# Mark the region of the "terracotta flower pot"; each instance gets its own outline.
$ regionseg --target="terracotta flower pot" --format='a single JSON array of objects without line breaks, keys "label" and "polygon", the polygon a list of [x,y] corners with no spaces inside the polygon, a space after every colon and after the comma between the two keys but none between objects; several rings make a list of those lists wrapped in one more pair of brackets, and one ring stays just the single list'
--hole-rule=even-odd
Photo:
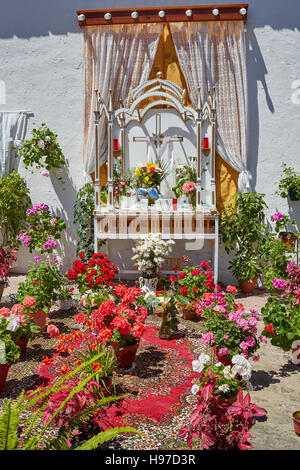
[{"label": "terracotta flower pot", "polygon": [[294,347],[292,347],[292,363],[299,366],[300,368],[300,341],[295,341],[295,343],[296,343]]},{"label": "terracotta flower pot", "polygon": [[26,338],[22,338],[15,342],[16,345],[20,347],[20,357],[23,357],[25,355],[28,342],[28,339]]},{"label": "terracotta flower pot", "polygon": [[294,424],[294,428],[295,432],[299,437],[300,435],[300,411],[295,411],[292,416]]},{"label": "terracotta flower pot", "polygon": [[2,391],[3,390],[5,386],[8,373],[10,366],[10,364],[0,364],[0,391]]},{"label": "terracotta flower pot", "polygon": [[195,311],[193,309],[183,308],[182,311],[183,318],[186,320],[190,320],[194,319],[195,315]]},{"label": "terracotta flower pot", "polygon": [[233,366],[233,364],[231,360],[231,357],[228,358],[228,356],[222,356],[218,355],[217,351],[217,347],[214,346],[213,348],[215,356],[216,356],[217,360],[226,366],[231,365],[229,366]]},{"label": "terracotta flower pot", "polygon": [[292,232],[280,232],[278,236],[279,236],[279,238],[287,247],[289,249],[293,251],[295,249],[295,245],[297,240],[297,236]]},{"label": "terracotta flower pot", "polygon": [[139,347],[139,342],[135,343],[136,344],[121,347],[117,345],[113,347],[116,356],[117,364],[118,367],[124,369],[129,369],[132,365],[134,361],[138,347]]},{"label": "terracotta flower pot", "polygon": [[42,310],[38,310],[38,311],[31,313],[28,314],[34,319],[35,324],[41,328],[41,331],[44,331],[46,326],[46,319],[48,315],[48,311],[46,314],[46,312]]},{"label": "terracotta flower pot", "polygon": [[4,290],[6,283],[4,282],[2,283],[0,283],[0,300],[1,300]]},{"label": "terracotta flower pot", "polygon": [[253,280],[245,281],[241,281],[239,282],[240,288],[243,293],[253,293],[256,285],[257,279],[257,277],[256,276]]},{"label": "terracotta flower pot", "polygon": [[230,406],[236,401],[237,401],[238,396],[236,394],[235,396],[229,397],[225,399],[218,398],[217,400],[218,404],[225,407]]}]

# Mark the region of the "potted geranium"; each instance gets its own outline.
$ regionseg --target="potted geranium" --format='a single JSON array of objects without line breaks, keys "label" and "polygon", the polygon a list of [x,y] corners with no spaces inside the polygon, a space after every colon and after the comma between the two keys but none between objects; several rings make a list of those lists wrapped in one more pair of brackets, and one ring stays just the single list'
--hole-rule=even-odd
[{"label": "potted geranium", "polygon": [[19,241],[25,246],[28,247],[30,252],[34,250],[42,251],[40,253],[51,253],[57,248],[57,244],[56,240],[61,237],[61,233],[66,227],[65,221],[62,218],[52,215],[47,204],[43,203],[38,204],[34,204],[31,209],[27,209],[26,213],[25,224],[26,222],[25,230],[20,231],[16,238]]},{"label": "potted geranium", "polygon": [[300,200],[300,172],[296,172],[294,168],[288,166],[284,163],[281,164],[283,169],[282,174],[280,178],[278,191],[275,192],[283,198],[289,197],[291,201],[296,201]]},{"label": "potted geranium", "polygon": [[300,339],[300,267],[293,263],[287,264],[287,279],[273,278],[273,285],[280,295],[276,297],[272,296],[269,297],[266,304],[261,310],[265,326],[264,331],[265,336],[270,338],[271,345],[279,347],[285,351],[291,350],[294,342]]},{"label": "potted geranium", "polygon": [[57,141],[57,134],[52,132],[43,122],[40,127],[32,130],[32,138],[23,142],[19,141],[15,141],[13,146],[16,151],[15,157],[22,158],[24,163],[25,168],[37,168],[47,172],[53,169],[60,169],[65,166],[66,161],[60,146]]},{"label": "potted geranium", "polygon": [[271,217],[271,221],[275,223],[275,231],[278,235],[278,236],[287,247],[290,251],[294,251],[296,241],[298,237],[296,233],[288,230],[288,225],[297,226],[295,222],[291,220],[289,216],[285,215],[280,212],[275,212]]},{"label": "potted geranium", "polygon": [[9,315],[6,317],[4,314],[0,315],[0,392],[4,388],[6,381],[7,376],[10,366],[18,361],[20,357],[20,347],[16,345],[13,336],[14,332],[18,329],[20,325],[20,321],[12,317],[9,310]]},{"label": "potted geranium", "polygon": [[72,305],[72,293],[74,289],[66,286],[62,285],[57,294],[57,299],[58,305],[60,310],[66,311],[71,309]]},{"label": "potted geranium", "polygon": [[94,253],[91,259],[87,259],[85,253],[79,253],[79,260],[73,261],[73,270],[68,270],[67,275],[68,279],[75,281],[80,293],[83,294],[88,290],[97,291],[112,284],[115,276],[118,272],[118,268],[111,262],[106,254],[98,253]]},{"label": "potted geranium", "polygon": [[264,201],[264,194],[254,193],[239,193],[235,195],[236,201],[236,207],[231,203],[221,215],[220,232],[220,236],[227,253],[234,252],[234,258],[228,265],[237,279],[243,292],[250,293],[254,291],[257,279],[262,272],[263,263],[260,257],[260,251],[263,245],[265,234],[267,230],[267,226],[264,222],[265,217],[264,210],[267,206]]},{"label": "potted geranium", "polygon": [[[245,311],[243,305],[235,303],[233,294],[222,291],[216,294],[212,293],[202,295],[203,299],[198,305],[197,312],[204,320],[203,325],[201,342],[213,347],[218,360],[226,364],[230,364],[234,355],[243,355],[246,359],[252,356],[259,347],[259,339],[264,342],[265,338],[264,335],[258,339],[256,335],[257,331],[258,311],[251,308],[249,313]],[[257,360],[259,356],[253,356],[253,360]]]},{"label": "potted geranium", "polygon": [[21,282],[18,287],[17,297],[18,301],[24,305],[28,309],[28,313],[34,317],[38,325],[43,331],[45,328],[47,316],[53,301],[57,299],[57,292],[61,288],[62,278],[56,265],[42,260],[39,264],[38,260],[29,271],[24,282]]},{"label": "potted geranium", "polygon": [[158,283],[158,273],[164,263],[166,258],[172,251],[172,246],[175,242],[172,240],[163,240],[159,233],[148,233],[137,240],[136,246],[133,250],[135,254],[132,259],[140,272],[141,272],[141,276],[139,280],[140,286],[145,288],[147,290],[155,291]]},{"label": "potted geranium", "polygon": [[184,319],[193,319],[195,315],[198,302],[202,297],[203,293],[214,291],[215,286],[214,279],[211,268],[205,261],[201,261],[198,266],[186,266],[182,271],[177,274],[177,280],[175,276],[170,277],[171,282],[176,282],[179,304],[181,304],[181,308]]},{"label": "potted geranium", "polygon": [[40,332],[40,328],[36,324],[31,316],[27,312],[27,310],[25,306],[21,304],[15,304],[11,309],[4,307],[0,309],[0,319],[5,318],[8,322],[7,329],[12,332],[12,337],[16,344],[20,349],[21,357],[25,354],[26,348],[29,340],[31,339]]}]

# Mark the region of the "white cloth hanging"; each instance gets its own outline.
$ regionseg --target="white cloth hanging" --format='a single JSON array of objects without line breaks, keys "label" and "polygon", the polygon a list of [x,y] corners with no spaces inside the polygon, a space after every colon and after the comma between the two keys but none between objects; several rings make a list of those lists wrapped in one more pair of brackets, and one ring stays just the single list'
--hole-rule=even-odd
[{"label": "white cloth hanging", "polygon": [[238,187],[240,192],[250,191],[250,184],[251,176],[248,170],[248,102],[246,65],[245,22],[237,21],[214,22],[199,22],[169,23],[172,36],[181,69],[185,77],[190,98],[194,107],[197,105],[198,93],[198,87],[201,87],[202,100],[206,99],[215,84],[216,86],[217,129],[216,138],[216,150],[225,161],[239,173]]},{"label": "white cloth hanging", "polygon": [[26,123],[27,113],[23,111],[18,112],[2,111],[0,114],[0,178],[9,174],[14,170],[18,169],[19,159],[15,158],[15,152],[12,146],[15,140],[24,140],[26,129]]},{"label": "white cloth hanging", "polygon": [[[158,23],[152,24],[129,24],[88,26],[84,28],[85,52],[85,135],[84,158],[84,169],[87,175],[94,171],[95,165],[95,132],[94,128],[95,90],[99,91],[104,102],[108,105],[109,93],[110,88],[112,92],[114,109],[120,108],[120,99],[124,99],[125,104],[130,91],[148,79],[155,56],[163,25]],[[104,115],[99,123],[100,157],[106,158],[107,141],[106,134],[106,123]]]}]

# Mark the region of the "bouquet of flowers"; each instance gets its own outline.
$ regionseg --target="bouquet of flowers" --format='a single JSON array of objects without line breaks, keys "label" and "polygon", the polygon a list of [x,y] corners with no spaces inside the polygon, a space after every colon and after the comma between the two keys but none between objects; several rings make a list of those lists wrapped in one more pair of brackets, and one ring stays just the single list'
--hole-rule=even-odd
[{"label": "bouquet of flowers", "polygon": [[22,231],[17,235],[16,239],[24,244],[22,245],[29,247],[31,253],[34,249],[38,250],[42,253],[50,253],[57,248],[56,240],[62,236],[60,234],[66,227],[65,221],[61,218],[52,215],[47,204],[42,203],[40,204],[34,204],[31,209],[27,209],[25,222],[28,228],[24,231]]},{"label": "bouquet of flowers", "polygon": [[133,183],[135,188],[147,188],[154,187],[158,188],[162,180],[163,180],[164,174],[163,170],[156,164],[147,162],[145,166],[141,166],[135,169],[133,177]]},{"label": "bouquet of flowers", "polygon": [[175,242],[172,240],[164,240],[160,238],[160,234],[156,233],[156,234],[151,233],[145,235],[138,240],[136,246],[133,250],[135,254],[132,259],[139,270],[145,278],[155,278],[159,270],[162,266],[168,254],[170,254],[172,250],[172,246]]},{"label": "bouquet of flowers", "polygon": [[186,195],[188,198],[191,204],[196,205],[196,182],[197,178],[196,174],[196,170],[192,167],[188,165],[181,165],[176,168],[176,185],[172,189],[177,198],[181,196]]},{"label": "bouquet of flowers", "polygon": [[75,281],[81,294],[83,294],[89,290],[99,290],[105,287],[112,285],[112,282],[115,276],[118,272],[118,268],[110,261],[107,255],[100,253],[94,253],[91,259],[87,260],[84,253],[79,253],[79,260],[75,260],[73,263],[73,270],[68,270],[67,275],[68,279]]}]

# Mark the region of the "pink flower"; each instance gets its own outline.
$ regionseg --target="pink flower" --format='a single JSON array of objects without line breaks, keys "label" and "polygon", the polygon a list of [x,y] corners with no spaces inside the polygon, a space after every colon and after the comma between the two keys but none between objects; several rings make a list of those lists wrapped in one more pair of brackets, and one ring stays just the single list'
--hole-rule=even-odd
[{"label": "pink flower", "polygon": [[184,183],[182,187],[182,191],[187,194],[192,193],[194,190],[195,192],[196,186],[195,188],[195,183],[191,181],[187,181],[189,182]]},{"label": "pink flower", "polygon": [[273,286],[277,289],[280,290],[285,290],[287,286],[287,285],[286,281],[278,278],[274,278],[272,281]]},{"label": "pink flower", "polygon": [[254,359],[252,360],[256,362],[257,361],[260,359],[260,356],[258,355],[254,356],[253,357],[252,359]]},{"label": "pink flower", "polygon": [[215,342],[215,339],[213,334],[211,333],[205,333],[202,335],[201,342],[207,344],[208,344],[212,346]]},{"label": "pink flower", "polygon": [[23,306],[20,304],[16,304],[12,306],[11,312],[14,314],[21,314],[23,311]]},{"label": "pink flower", "polygon": [[46,177],[49,177],[49,171],[45,169],[41,171],[41,174]]},{"label": "pink flower", "polygon": [[223,357],[223,356],[227,356],[230,352],[228,348],[220,348],[217,352],[218,356]]},{"label": "pink flower", "polygon": [[4,317],[9,317],[11,313],[10,309],[6,307],[2,307],[0,310],[0,315]]},{"label": "pink flower", "polygon": [[224,339],[228,339],[229,336],[226,334],[222,337],[224,337]]},{"label": "pink flower", "polygon": [[36,305],[36,301],[32,296],[28,296],[24,298],[23,302],[22,302],[24,306],[28,308],[28,307],[32,307]]},{"label": "pink flower", "polygon": [[243,342],[241,342],[239,346],[240,346],[243,351],[245,352],[247,351],[249,346],[248,347],[248,342],[247,344],[244,340]]},{"label": "pink flower", "polygon": [[276,220],[282,220],[283,218],[283,214],[279,212],[276,213],[271,216],[271,221],[274,222]]},{"label": "pink flower", "polygon": [[59,336],[60,332],[58,328],[55,325],[51,324],[52,325],[48,325],[47,330],[47,334],[48,332],[51,337],[52,338]]},{"label": "pink flower", "polygon": [[261,342],[268,344],[266,343],[268,342],[266,337],[263,335],[262,334],[259,338]]}]

